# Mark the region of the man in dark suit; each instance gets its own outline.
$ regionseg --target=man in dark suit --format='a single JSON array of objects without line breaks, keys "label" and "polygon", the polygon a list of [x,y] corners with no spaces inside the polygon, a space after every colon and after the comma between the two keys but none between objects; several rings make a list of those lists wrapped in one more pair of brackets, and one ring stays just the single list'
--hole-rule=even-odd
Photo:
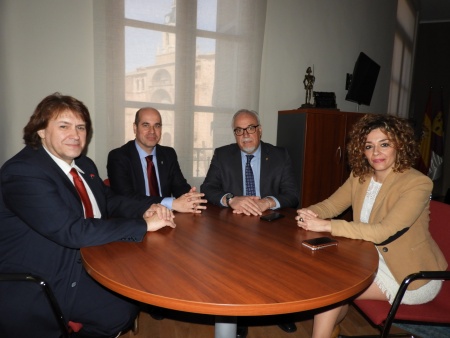
[{"label": "man in dark suit", "polygon": [[[160,112],[152,107],[140,108],[136,113],[133,127],[136,138],[119,148],[110,151],[108,156],[107,169],[111,187],[116,193],[142,199],[149,199],[156,203],[160,203],[170,209],[180,212],[188,212],[199,213],[207,207],[201,204],[207,201],[201,198],[205,195],[197,191],[195,187],[191,188],[182,174],[177,158],[177,154],[173,148],[159,145],[162,132],[162,124]],[[148,163],[146,158],[150,155],[154,164],[159,192],[155,191],[156,196],[151,194],[147,169]]]},{"label": "man in dark suit", "polygon": [[[233,208],[235,213],[243,213],[247,215],[260,215],[266,210],[287,207],[296,208],[299,202],[299,194],[291,160],[286,150],[261,141],[262,127],[259,121],[259,117],[256,112],[247,110],[240,110],[233,116],[232,127],[237,143],[221,147],[215,150],[208,172],[201,189],[208,201],[217,205]],[[250,163],[254,180],[255,194],[248,194],[246,190],[246,155],[254,155]]]},{"label": "man in dark suit", "polygon": [[[262,129],[258,114],[254,111],[244,109],[238,111],[232,118],[232,127],[237,143],[221,147],[215,150],[208,172],[201,189],[208,201],[217,205],[232,208],[235,213],[258,216],[267,210],[287,207],[296,208],[299,202],[299,194],[291,160],[286,150],[261,141]],[[295,324],[289,323],[279,325],[284,331],[291,332],[296,330]],[[244,337],[247,332],[246,328],[238,327],[238,336]]]},{"label": "man in dark suit", "polygon": [[[83,103],[72,97],[55,93],[43,99],[36,108],[24,130],[25,147],[2,166],[0,173],[1,182],[0,209],[0,271],[7,273],[32,273],[45,279],[54,293],[66,320],[76,332],[71,337],[116,337],[120,332],[130,327],[139,310],[135,303],[111,292],[94,281],[83,268],[79,248],[117,241],[141,241],[148,231],[154,231],[165,226],[175,227],[172,212],[163,206],[114,194],[103,182],[93,161],[82,154],[91,126],[89,112]],[[31,308],[23,307],[23,300],[33,297],[27,288],[18,293],[12,283],[0,284],[0,337],[57,337],[58,328],[49,309],[41,304]],[[38,331],[40,326],[47,323],[45,332]]]}]

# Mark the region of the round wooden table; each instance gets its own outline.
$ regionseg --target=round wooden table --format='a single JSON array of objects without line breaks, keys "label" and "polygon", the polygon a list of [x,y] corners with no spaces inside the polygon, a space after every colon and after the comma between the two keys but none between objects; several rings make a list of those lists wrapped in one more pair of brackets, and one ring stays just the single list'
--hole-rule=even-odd
[{"label": "round wooden table", "polygon": [[118,242],[81,249],[84,265],[91,276],[106,287],[118,293],[141,302],[170,309],[194,313],[216,315],[216,337],[236,337],[236,316],[258,316],[290,313],[320,308],[351,298],[365,289],[373,282],[378,266],[378,256],[374,245],[369,242],[338,237],[338,246],[312,251],[301,244],[304,239],[330,235],[329,233],[313,233],[298,228],[294,219],[296,213],[294,209],[283,209],[279,211],[286,217],[269,223],[253,216],[236,215],[229,209],[208,205],[208,209],[201,214],[176,214],[176,229],[164,228],[146,235],[142,242]]}]

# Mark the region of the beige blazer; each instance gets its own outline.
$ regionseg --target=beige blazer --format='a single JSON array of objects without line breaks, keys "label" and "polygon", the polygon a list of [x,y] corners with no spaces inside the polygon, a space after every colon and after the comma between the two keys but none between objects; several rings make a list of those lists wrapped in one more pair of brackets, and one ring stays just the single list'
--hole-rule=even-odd
[{"label": "beige blazer", "polygon": [[[352,205],[353,211],[353,222],[348,222],[344,220],[333,219],[331,223],[332,235],[364,240],[373,242],[378,250],[384,258],[388,267],[399,284],[408,275],[415,272],[429,270],[445,270],[448,265],[441,251],[429,233],[429,202],[433,184],[429,178],[415,169],[410,169],[400,173],[391,172],[386,178],[375,200],[368,224],[360,222],[360,214],[371,176],[366,177],[366,181],[361,184],[358,179],[351,174],[348,180],[332,195],[327,199],[308,208],[319,214],[319,218],[334,218]],[[415,289],[427,283],[426,279],[412,283],[409,289]]]}]

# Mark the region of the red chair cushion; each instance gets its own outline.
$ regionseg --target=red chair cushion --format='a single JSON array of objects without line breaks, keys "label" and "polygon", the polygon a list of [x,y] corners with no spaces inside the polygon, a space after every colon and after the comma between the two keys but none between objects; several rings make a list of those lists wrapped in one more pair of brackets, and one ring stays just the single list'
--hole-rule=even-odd
[{"label": "red chair cushion", "polygon": [[[432,301],[428,303],[419,305],[401,305],[398,310],[395,319],[400,320],[423,322],[436,323],[450,323],[450,313],[449,309],[450,297],[450,281],[448,281],[443,283],[442,289],[437,297]],[[354,302],[359,309],[376,325],[382,325],[387,316],[390,309],[390,304],[385,301],[363,300],[355,300]]]}]

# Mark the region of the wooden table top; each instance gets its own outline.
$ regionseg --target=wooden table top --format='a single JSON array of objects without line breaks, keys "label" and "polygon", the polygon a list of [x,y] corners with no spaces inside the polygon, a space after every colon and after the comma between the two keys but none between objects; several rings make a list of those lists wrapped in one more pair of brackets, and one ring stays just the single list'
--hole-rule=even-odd
[{"label": "wooden table top", "polygon": [[287,217],[272,222],[262,221],[258,217],[233,214],[230,209],[208,205],[208,209],[201,214],[176,214],[176,229],[164,228],[146,235],[142,242],[118,242],[81,249],[84,265],[91,276],[105,286],[118,293],[141,302],[180,311],[214,315],[247,316],[281,314],[310,310],[332,304],[350,298],[368,287],[374,279],[378,264],[378,255],[372,243],[338,237],[338,246],[312,251],[300,244],[305,239],[329,235],[329,233],[312,233],[299,228],[294,219],[296,213],[294,209],[283,209],[279,211]]}]

